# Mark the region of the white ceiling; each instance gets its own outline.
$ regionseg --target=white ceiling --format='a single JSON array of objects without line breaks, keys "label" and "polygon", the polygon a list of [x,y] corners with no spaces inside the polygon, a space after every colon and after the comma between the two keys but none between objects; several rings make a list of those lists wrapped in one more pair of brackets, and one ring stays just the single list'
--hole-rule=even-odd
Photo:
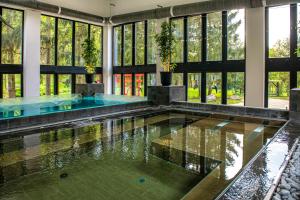
[{"label": "white ceiling", "polygon": [[157,4],[165,7],[190,3],[198,2],[203,1],[208,1],[206,0],[39,0],[39,1],[72,9],[85,12],[102,16],[110,16],[110,11],[109,7],[110,2],[115,4],[116,6],[112,8],[112,15],[124,14],[133,12],[147,10],[157,8]]}]

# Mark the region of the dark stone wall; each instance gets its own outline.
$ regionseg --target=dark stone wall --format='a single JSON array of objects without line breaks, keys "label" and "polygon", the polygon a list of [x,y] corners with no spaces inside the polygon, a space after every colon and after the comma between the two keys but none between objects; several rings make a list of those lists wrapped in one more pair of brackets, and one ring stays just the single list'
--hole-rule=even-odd
[{"label": "dark stone wall", "polygon": [[148,101],[154,105],[170,105],[171,102],[180,101],[185,101],[186,99],[186,95],[185,86],[149,86],[147,92],[148,90]]}]

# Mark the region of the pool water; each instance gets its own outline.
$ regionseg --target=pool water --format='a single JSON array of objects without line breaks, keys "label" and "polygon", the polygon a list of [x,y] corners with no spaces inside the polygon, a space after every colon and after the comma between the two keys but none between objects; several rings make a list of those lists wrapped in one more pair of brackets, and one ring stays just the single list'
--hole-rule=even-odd
[{"label": "pool water", "polygon": [[28,131],[20,132],[12,136],[0,136],[0,199],[94,199],[171,199],[192,198],[189,191],[198,190],[198,198],[212,199],[227,186],[243,167],[272,137],[282,124],[278,122],[259,120],[247,122],[242,118],[234,118],[227,116],[194,115],[171,112],[161,112],[156,113],[91,121],[84,121],[53,127]]},{"label": "pool water", "polygon": [[97,94],[95,96],[87,97],[83,97],[80,95],[66,95],[48,96],[38,97],[24,98],[6,99],[0,100],[0,119],[8,119],[24,117],[41,115],[60,112],[64,112],[89,108],[93,108],[123,104],[137,102],[146,100],[146,98],[140,97],[131,97],[111,95]]}]

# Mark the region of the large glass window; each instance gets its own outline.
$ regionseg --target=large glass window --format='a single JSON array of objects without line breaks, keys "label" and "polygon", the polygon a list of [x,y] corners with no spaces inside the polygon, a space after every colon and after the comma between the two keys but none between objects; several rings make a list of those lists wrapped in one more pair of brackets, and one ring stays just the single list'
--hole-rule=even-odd
[{"label": "large glass window", "polygon": [[102,83],[102,74],[94,74],[93,79],[94,79],[94,83]]},{"label": "large glass window", "polygon": [[172,85],[179,86],[183,86],[183,73],[173,73],[172,76]]},{"label": "large glass window", "polygon": [[155,39],[157,24],[156,20],[148,20],[147,23],[147,63],[150,64],[155,64],[156,62],[156,44]]},{"label": "large glass window", "polygon": [[227,20],[228,26],[227,24],[227,29],[228,49],[228,60],[241,60],[245,58],[245,13],[244,9],[240,9],[242,10],[233,10],[228,12]]},{"label": "large glass window", "polygon": [[183,51],[184,31],[184,23],[183,18],[174,20],[170,21],[174,24],[174,29],[173,33],[175,41],[174,49],[172,49],[172,62],[175,63],[183,63]]},{"label": "large glass window", "polygon": [[76,74],[76,84],[86,84],[86,79],[84,74]]},{"label": "large glass window", "polygon": [[132,65],[132,24],[129,24],[124,26],[124,60],[123,62],[124,66],[128,66]]},{"label": "large glass window", "polygon": [[136,74],[135,77],[135,96],[144,96],[144,74]]},{"label": "large glass window", "polygon": [[55,63],[54,59],[55,57],[55,18],[53,17],[46,16],[42,15],[41,18],[40,35],[41,33],[41,46],[40,53],[41,51],[40,60],[42,61],[40,61],[42,65],[54,65]]},{"label": "large glass window", "polygon": [[220,12],[215,12],[217,13],[213,13],[207,14],[207,60],[210,61],[217,61],[222,60],[222,13]]},{"label": "large glass window", "polygon": [[[298,2],[297,7],[297,31],[298,29],[297,34],[297,48],[300,49],[300,5]],[[300,57],[300,51],[297,51],[297,56]]]},{"label": "large glass window", "polygon": [[288,110],[289,108],[289,103],[290,83],[290,76],[289,72],[269,72],[268,89],[268,107],[271,108],[284,109]]},{"label": "large glass window", "polygon": [[138,65],[142,65],[144,64],[145,46],[145,26],[144,22],[139,22],[135,24],[136,33],[135,36],[136,37],[135,44],[135,55],[136,53],[135,60],[135,64]]},{"label": "large glass window", "polygon": [[121,95],[121,74],[114,74],[113,77],[114,81],[113,79],[114,83],[114,94],[117,95]]},{"label": "large glass window", "polygon": [[54,95],[54,75],[52,74],[41,74],[40,77],[40,94],[41,96],[48,95]]},{"label": "large glass window", "polygon": [[58,64],[60,66],[72,66],[72,29],[73,25],[72,21],[63,19],[58,19],[58,50],[57,54]]},{"label": "large glass window", "polygon": [[202,43],[202,20],[201,16],[195,16],[193,17],[189,17],[188,20],[188,62],[199,62],[201,61]]},{"label": "large glass window", "polygon": [[82,43],[83,45],[84,41],[88,38],[88,24],[77,22],[75,24],[75,66],[84,66],[84,60],[82,56],[83,52]]},{"label": "large glass window", "polygon": [[207,73],[206,76],[206,102],[212,104],[221,104],[222,100],[222,74],[220,73]]},{"label": "large glass window", "polygon": [[148,74],[147,75],[147,86],[155,86],[156,84],[156,74],[154,73],[150,73]]},{"label": "large glass window", "polygon": [[188,76],[188,101],[193,102],[201,102],[201,73],[189,73]]},{"label": "large glass window", "polygon": [[230,72],[232,73],[227,73],[227,104],[231,105],[244,106],[244,73],[242,72]]},{"label": "large glass window", "polygon": [[61,94],[71,94],[72,92],[72,76],[69,74],[59,74],[58,77],[58,93]]},{"label": "large glass window", "polygon": [[300,72],[297,72],[297,88],[300,88]]},{"label": "large glass window", "polygon": [[291,30],[290,23],[290,7],[291,6],[287,5],[286,6],[282,6],[269,8],[269,57],[272,58],[276,58],[289,57],[290,55],[290,28]]},{"label": "large glass window", "polygon": [[90,35],[91,39],[94,40],[95,47],[97,52],[97,61],[96,65],[97,67],[101,67],[102,65],[102,34],[103,34],[102,31],[102,27],[94,25],[90,25],[90,32],[91,30]]},{"label": "large glass window", "polygon": [[114,27],[114,41],[113,45],[114,43],[113,50],[113,57],[114,55],[113,64],[115,66],[121,66],[121,61],[122,45],[122,30],[121,26],[117,26],[119,27]]},{"label": "large glass window", "polygon": [[22,64],[22,45],[23,41],[22,37],[23,31],[23,13],[24,12],[15,10],[3,8],[2,11],[2,16],[5,21],[14,28],[9,27],[3,23],[2,24],[1,46],[1,63],[4,64]]},{"label": "large glass window", "polygon": [[21,75],[19,74],[3,74],[3,84],[2,88],[3,94],[3,98],[10,98],[21,97]]},{"label": "large glass window", "polygon": [[132,96],[132,74],[124,74],[124,86],[123,84],[124,90],[124,95],[131,96]]}]

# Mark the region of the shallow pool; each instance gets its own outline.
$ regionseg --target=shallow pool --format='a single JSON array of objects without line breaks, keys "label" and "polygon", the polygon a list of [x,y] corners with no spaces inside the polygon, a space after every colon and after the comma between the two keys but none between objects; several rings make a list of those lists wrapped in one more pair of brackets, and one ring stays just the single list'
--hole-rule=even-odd
[{"label": "shallow pool", "polygon": [[257,119],[250,121],[243,118],[236,118],[228,116],[200,115],[195,115],[170,112],[158,112],[160,113],[145,114],[95,121],[83,121],[71,123],[61,126],[38,129],[0,137],[0,199],[94,199],[164,199],[168,200],[186,198],[192,198],[194,194],[203,199],[213,199],[226,187],[256,153],[269,141],[281,126],[281,122],[261,120]]},{"label": "shallow pool", "polygon": [[80,95],[62,95],[52,96],[34,97],[26,98],[4,99],[0,100],[0,119],[10,119],[23,117],[43,115],[53,113],[84,109],[89,108],[94,108],[108,106],[124,104],[135,102],[144,101],[146,100],[146,98],[140,97],[131,97],[111,95],[97,94],[95,96],[89,97],[83,97]]}]

